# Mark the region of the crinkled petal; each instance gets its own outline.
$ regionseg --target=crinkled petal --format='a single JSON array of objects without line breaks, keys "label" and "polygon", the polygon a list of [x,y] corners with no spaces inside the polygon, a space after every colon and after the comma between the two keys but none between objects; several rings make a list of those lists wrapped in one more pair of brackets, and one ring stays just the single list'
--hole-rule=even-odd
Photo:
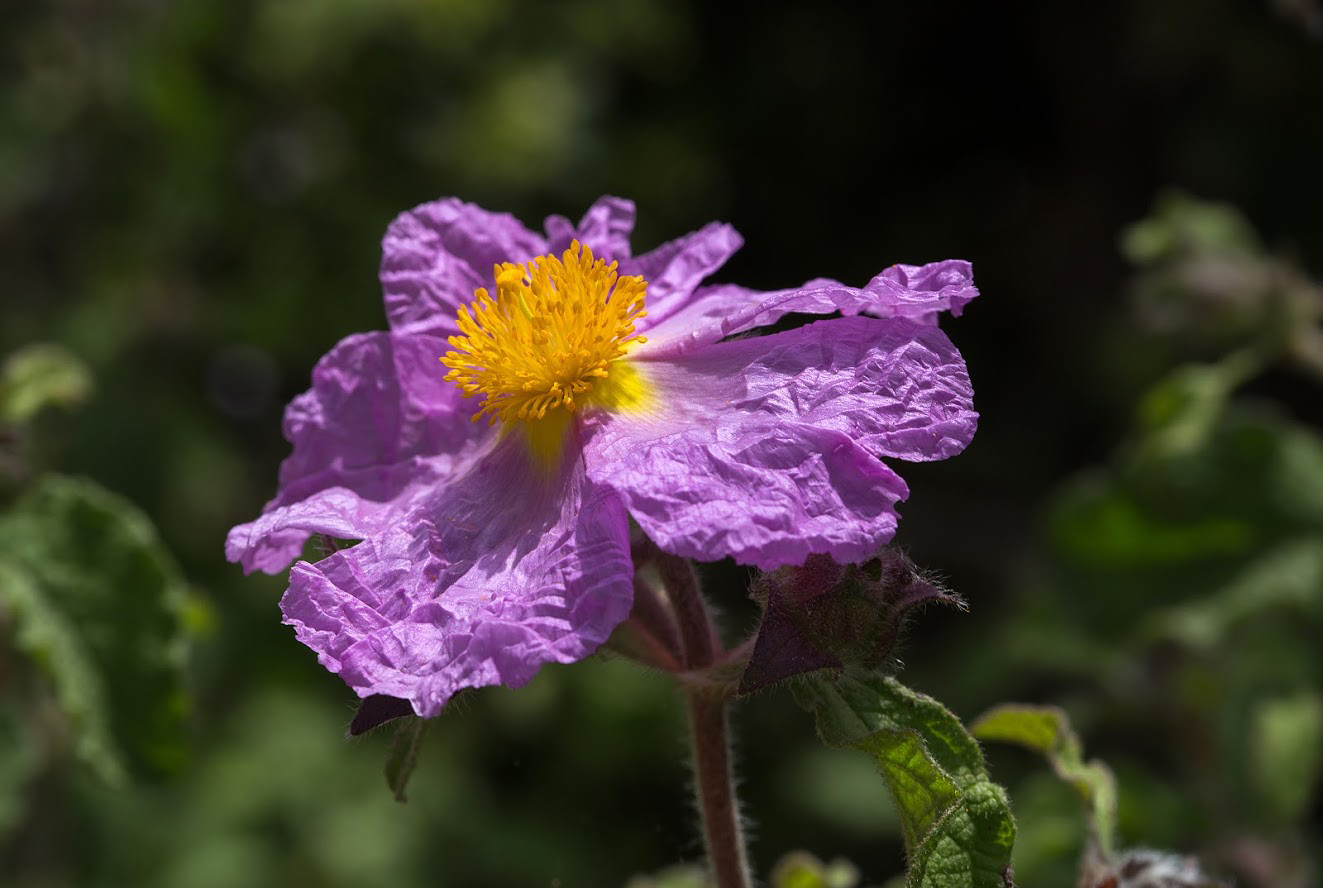
[{"label": "crinkled petal", "polygon": [[523,262],[547,252],[546,239],[528,230],[511,214],[492,212],[452,198],[425,203],[400,215],[390,224],[384,238],[380,277],[390,327],[397,332],[433,334],[444,337],[456,333],[455,316],[459,307],[472,302],[477,287],[491,286],[493,266],[503,262]]},{"label": "crinkled petal", "polygon": [[407,512],[421,492],[462,472],[493,434],[485,424],[470,422],[477,404],[463,400],[454,384],[446,381],[438,359],[449,346],[433,336],[371,333],[351,336],[340,342],[314,367],[312,388],[292,401],[285,413],[284,432],[294,449],[280,468],[278,493],[256,521],[231,529],[226,542],[227,557],[251,571],[280,572],[296,558],[311,533],[324,533],[340,539],[357,539],[372,535]]},{"label": "crinkled petal", "polygon": [[889,312],[884,308],[874,310],[864,307],[859,310],[871,314],[902,317],[933,322],[938,313],[948,311],[954,316],[960,316],[965,305],[978,296],[978,289],[973,285],[972,264],[963,260],[944,260],[919,266],[900,264],[891,266],[881,272],[865,286],[864,292],[869,293],[880,307],[891,307]]},{"label": "crinkled petal", "polygon": [[788,419],[840,431],[870,452],[911,461],[941,460],[962,451],[972,438],[978,421],[964,358],[938,327],[899,318],[877,319],[860,316],[819,321],[787,332],[710,344],[671,359],[654,359],[646,352],[634,362],[654,389],[659,413],[719,421],[731,414]]},{"label": "crinkled petal", "polygon": [[961,260],[947,260],[920,266],[895,265],[883,271],[861,290],[827,279],[815,279],[799,288],[775,291],[758,291],[727,284],[700,288],[683,308],[657,322],[648,331],[649,344],[642,347],[649,356],[674,355],[759,327],[770,325],[789,313],[867,315],[885,318],[904,318],[933,325],[942,310],[959,315],[967,303],[977,296],[970,264]]},{"label": "crinkled petal", "polygon": [[710,223],[701,229],[669,242],[637,258],[620,262],[620,275],[641,275],[647,283],[647,317],[637,326],[644,333],[687,305],[701,282],[721,266],[742,246],[743,240],[735,229],[723,223]]},{"label": "crinkled petal", "polygon": [[635,222],[635,205],[633,201],[613,196],[602,196],[591,206],[576,228],[567,218],[557,215],[549,216],[545,223],[548,240],[548,252],[558,254],[569,248],[572,241],[576,239],[590,248],[596,256],[610,260],[624,260],[631,255],[630,238]]},{"label": "crinkled petal", "polygon": [[500,683],[514,687],[527,683],[544,662],[572,662],[592,652],[627,615],[633,601],[627,518],[618,496],[586,479],[578,447],[570,448],[560,469],[542,469],[529,458],[520,435],[510,433],[460,480],[438,489],[407,518],[378,535],[315,564],[297,563],[281,607],[300,640],[316,651],[323,666],[340,674],[359,695],[384,694],[409,700],[419,716],[432,717],[460,689]]},{"label": "crinkled petal", "polygon": [[839,431],[738,413],[722,413],[711,422],[678,427],[671,421],[616,420],[601,424],[588,446],[589,477],[616,490],[643,531],[666,551],[706,561],[727,557],[765,569],[802,562],[811,553],[826,553],[843,562],[863,561],[894,535],[897,520],[894,505],[909,493],[902,479]]},{"label": "crinkled petal", "polygon": [[706,560],[728,556],[763,568],[799,562],[810,553],[827,553],[844,562],[868,557],[895,532],[895,503],[908,494],[903,481],[877,459],[877,454],[913,460],[943,459],[966,447],[977,425],[971,390],[962,357],[939,328],[910,320],[857,317],[822,321],[782,333],[710,344],[665,360],[641,355],[632,362],[649,392],[648,410],[591,417],[587,452],[590,477],[619,491],[639,525],[666,550]]}]

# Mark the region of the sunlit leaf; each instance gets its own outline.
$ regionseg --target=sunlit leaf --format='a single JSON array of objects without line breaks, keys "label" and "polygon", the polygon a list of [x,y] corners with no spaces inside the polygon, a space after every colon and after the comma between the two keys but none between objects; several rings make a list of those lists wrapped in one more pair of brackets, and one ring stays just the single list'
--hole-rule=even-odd
[{"label": "sunlit leaf", "polygon": [[1115,844],[1116,810],[1116,791],[1115,778],[1105,764],[1096,760],[1086,762],[1083,758],[1081,743],[1072,729],[1065,711],[1055,707],[1018,704],[1007,704],[993,708],[975,720],[969,728],[977,739],[1017,744],[1043,755],[1060,778],[1072,786],[1089,810],[1090,831],[1104,854],[1110,854]]},{"label": "sunlit leaf", "polygon": [[977,742],[939,702],[905,687],[892,678],[874,673],[847,672],[835,675],[816,673],[791,686],[798,702],[815,715],[820,736],[830,746],[855,748],[869,755],[878,766],[899,810],[908,858],[906,888],[1001,888],[1010,884],[1010,856],[1016,830],[1004,790],[989,780]]}]

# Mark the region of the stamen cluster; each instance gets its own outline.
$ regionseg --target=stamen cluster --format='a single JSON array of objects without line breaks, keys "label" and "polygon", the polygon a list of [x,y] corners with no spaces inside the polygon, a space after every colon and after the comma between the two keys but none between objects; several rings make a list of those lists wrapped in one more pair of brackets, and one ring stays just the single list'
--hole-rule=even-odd
[{"label": "stamen cluster", "polygon": [[476,290],[473,304],[459,308],[457,323],[462,335],[448,338],[454,349],[440,359],[449,370],[445,378],[455,383],[466,396],[482,394],[485,400],[473,420],[485,415],[507,421],[540,419],[560,407],[572,412],[581,405],[598,380],[607,378],[609,364],[626,353],[630,345],[647,341],[635,332],[635,321],[647,315],[644,308],[646,283],[641,276],[617,276],[617,263],[594,258],[591,249],[575,240],[560,258],[549,254],[522,264],[505,263],[495,266],[496,298],[483,287]]}]

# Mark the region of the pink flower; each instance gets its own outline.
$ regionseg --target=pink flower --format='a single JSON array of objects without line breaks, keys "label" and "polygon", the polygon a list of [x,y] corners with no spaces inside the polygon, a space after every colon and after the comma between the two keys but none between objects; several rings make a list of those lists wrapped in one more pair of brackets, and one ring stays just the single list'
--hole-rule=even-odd
[{"label": "pink flower", "polygon": [[[630,256],[633,203],[609,196],[596,202],[576,227],[560,216],[547,219],[545,237],[529,231],[513,218],[450,199],[423,205],[396,218],[384,238],[381,276],[391,331],[348,336],[316,365],[312,388],[289,404],[284,425],[294,453],[282,464],[278,494],[257,520],[231,530],[226,555],[249,570],[279,571],[296,558],[312,532],[360,542],[314,563],[295,563],[281,608],[300,639],[362,696],[383,694],[409,700],[417,714],[431,717],[461,687],[526,683],[544,662],[572,662],[594,651],[629,613],[632,600],[629,517],[665,551],[704,560],[730,558],[763,568],[799,563],[815,552],[846,562],[865,560],[893,536],[906,485],[879,457],[929,461],[957,454],[973,436],[977,418],[963,359],[934,321],[941,310],[957,314],[976,293],[965,261],[889,267],[859,290],[826,279],[774,293],[703,283],[742,243],[732,227],[715,223],[636,258]],[[791,312],[846,315],[771,335],[734,338]]]}]

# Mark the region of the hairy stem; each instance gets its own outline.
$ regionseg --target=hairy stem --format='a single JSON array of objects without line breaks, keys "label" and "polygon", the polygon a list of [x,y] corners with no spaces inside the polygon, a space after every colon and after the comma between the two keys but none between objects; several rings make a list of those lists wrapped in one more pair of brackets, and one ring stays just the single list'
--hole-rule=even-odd
[{"label": "hairy stem", "polygon": [[694,764],[697,802],[700,811],[708,860],[716,888],[748,888],[750,882],[732,775],[728,731],[724,700],[691,691],[687,696]]},{"label": "hairy stem", "polygon": [[663,553],[658,555],[656,562],[659,577],[671,601],[684,655],[686,668],[692,670],[701,669],[714,664],[721,652],[721,646],[699,586],[693,566],[687,559]]},{"label": "hairy stem", "polygon": [[[696,793],[710,870],[717,888],[748,888],[750,880],[731,767],[730,743],[724,695],[692,687],[686,692],[695,775]],[[687,669],[701,670],[718,662],[724,653],[691,564],[684,559],[661,553],[655,563],[672,605]]]},{"label": "hairy stem", "polygon": [[634,597],[633,618],[642,625],[658,647],[665,651],[669,664],[663,667],[677,672],[685,668],[685,659],[679,631],[671,604],[664,591],[640,575],[636,575],[634,581]]}]

